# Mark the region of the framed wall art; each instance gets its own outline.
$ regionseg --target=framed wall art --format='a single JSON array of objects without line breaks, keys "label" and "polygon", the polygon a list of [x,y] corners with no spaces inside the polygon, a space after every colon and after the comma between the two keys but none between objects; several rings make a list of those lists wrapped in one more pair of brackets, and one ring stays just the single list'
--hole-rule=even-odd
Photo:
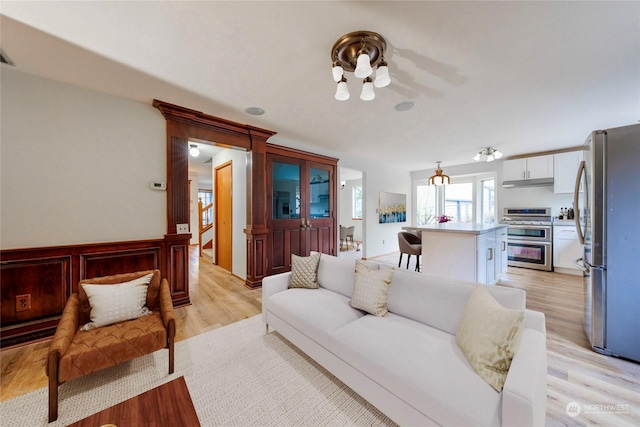
[{"label": "framed wall art", "polygon": [[380,192],[379,197],[379,208],[378,212],[379,216],[379,223],[387,223],[406,222],[406,194]]}]

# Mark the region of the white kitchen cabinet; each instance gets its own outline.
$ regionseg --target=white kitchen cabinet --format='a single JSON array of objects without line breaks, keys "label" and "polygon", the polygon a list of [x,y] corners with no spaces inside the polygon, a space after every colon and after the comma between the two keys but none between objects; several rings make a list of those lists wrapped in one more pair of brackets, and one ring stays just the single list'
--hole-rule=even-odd
[{"label": "white kitchen cabinet", "polygon": [[576,151],[554,154],[554,161],[553,165],[554,169],[554,193],[573,193],[575,189],[575,185],[578,168],[583,158],[583,151]]},{"label": "white kitchen cabinet", "polygon": [[505,160],[503,163],[503,180],[507,181],[529,179],[554,178],[554,155],[544,155],[512,160]]},{"label": "white kitchen cabinet", "polygon": [[495,253],[496,251],[495,266],[495,279],[498,280],[502,274],[506,273],[508,266],[508,255],[507,244],[508,234],[506,228],[501,228],[503,229],[496,230],[496,246]]},{"label": "white kitchen cabinet", "polygon": [[476,237],[476,248],[477,264],[476,281],[485,284],[492,284],[496,282],[496,232],[492,231],[487,233],[481,234]]},{"label": "white kitchen cabinet", "polygon": [[573,261],[582,256],[582,246],[579,241],[575,223],[568,221],[569,222],[554,223],[553,230],[553,263],[554,271],[569,274],[580,275],[583,273],[573,265]]}]

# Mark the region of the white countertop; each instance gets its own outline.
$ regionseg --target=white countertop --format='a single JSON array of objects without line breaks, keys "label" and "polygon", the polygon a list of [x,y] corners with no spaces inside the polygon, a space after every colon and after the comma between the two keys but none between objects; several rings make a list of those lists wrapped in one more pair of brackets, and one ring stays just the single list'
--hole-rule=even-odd
[{"label": "white countertop", "polygon": [[472,234],[482,234],[499,229],[507,228],[509,226],[505,224],[489,224],[467,223],[460,223],[449,222],[445,223],[433,224],[423,226],[411,227],[403,227],[404,230],[411,230],[435,232],[463,233]]}]

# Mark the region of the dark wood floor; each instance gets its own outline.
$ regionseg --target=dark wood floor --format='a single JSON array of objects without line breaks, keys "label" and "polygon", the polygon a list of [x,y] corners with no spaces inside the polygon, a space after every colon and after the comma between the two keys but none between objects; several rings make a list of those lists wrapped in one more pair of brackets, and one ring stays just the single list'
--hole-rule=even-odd
[{"label": "dark wood floor", "polygon": [[[527,307],[545,313],[547,330],[548,370],[547,426],[562,426],[600,425],[607,426],[640,425],[640,364],[598,354],[590,350],[586,337],[582,329],[582,280],[577,276],[511,267],[498,285],[524,289],[527,293]],[[197,248],[192,248],[190,260],[190,291],[193,305],[176,309],[178,341],[261,313],[261,290],[250,290],[244,287],[243,281],[210,263],[207,258],[198,258]],[[0,352],[2,370],[1,379],[1,401],[48,385],[44,367],[49,340]],[[573,401],[590,406],[577,417],[567,416],[566,405]],[[392,254],[375,260],[397,265],[398,255]],[[606,409],[605,405],[618,405],[616,410]]]}]

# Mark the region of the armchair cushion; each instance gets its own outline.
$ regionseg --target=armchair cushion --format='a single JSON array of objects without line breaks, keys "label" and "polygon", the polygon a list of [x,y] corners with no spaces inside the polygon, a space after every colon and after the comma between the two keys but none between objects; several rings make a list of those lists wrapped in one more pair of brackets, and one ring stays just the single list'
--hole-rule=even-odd
[{"label": "armchair cushion", "polygon": [[102,284],[92,284],[84,283],[81,285],[88,298],[91,308],[90,317],[91,321],[82,327],[82,331],[109,325],[126,320],[133,319],[153,313],[146,307],[147,291],[147,287],[153,276],[153,272],[146,275],[124,283],[108,285]]},{"label": "armchair cushion", "polygon": [[90,373],[155,351],[166,347],[167,339],[167,332],[164,326],[159,311],[150,315],[141,317],[137,319],[85,331],[78,331],[73,337],[68,349],[59,361],[58,381],[61,383]]}]

